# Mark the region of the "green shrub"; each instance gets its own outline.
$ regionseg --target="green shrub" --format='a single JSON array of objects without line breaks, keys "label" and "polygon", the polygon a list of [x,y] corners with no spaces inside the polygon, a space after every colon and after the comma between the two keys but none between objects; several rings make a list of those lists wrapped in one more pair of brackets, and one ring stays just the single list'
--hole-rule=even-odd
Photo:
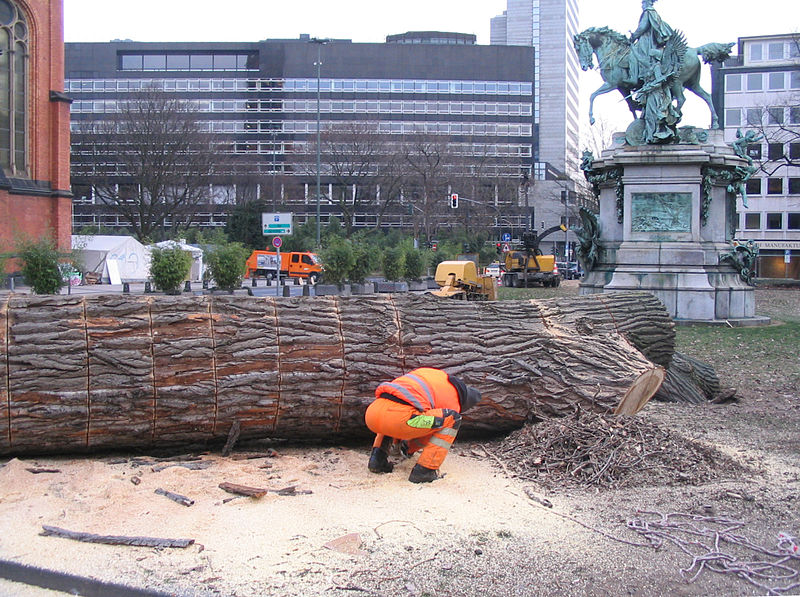
[{"label": "green shrub", "polygon": [[323,264],[323,279],[326,283],[339,285],[344,283],[348,279],[355,264],[355,257],[352,244],[349,240],[336,236],[332,236],[327,239],[328,244],[320,253],[320,258]]},{"label": "green shrub", "polygon": [[26,282],[32,289],[35,294],[59,294],[64,282],[59,264],[59,254],[53,241],[43,238],[36,242],[24,242],[18,252],[18,256],[22,263],[22,273]]},{"label": "green shrub", "polygon": [[207,253],[207,265],[211,276],[215,281],[218,287],[224,290],[233,290],[241,286],[245,270],[245,266],[249,253],[240,243],[223,243],[217,245]]},{"label": "green shrub", "polygon": [[167,293],[179,293],[181,283],[186,280],[192,265],[192,259],[189,254],[178,247],[168,248],[161,248],[153,247],[151,254],[150,274],[157,287]]},{"label": "green shrub", "polygon": [[401,250],[397,248],[391,247],[384,250],[382,261],[382,265],[384,276],[388,281],[397,281],[401,278],[403,271],[403,255]]},{"label": "green shrub", "polygon": [[424,271],[425,265],[424,257],[421,251],[417,249],[412,248],[405,251],[404,262],[403,275],[405,279],[410,280],[419,281],[421,278]]},{"label": "green shrub", "polygon": [[367,276],[371,273],[373,265],[373,257],[374,253],[372,248],[362,244],[354,245],[354,263],[349,276],[350,281],[355,283],[362,284],[365,282]]}]

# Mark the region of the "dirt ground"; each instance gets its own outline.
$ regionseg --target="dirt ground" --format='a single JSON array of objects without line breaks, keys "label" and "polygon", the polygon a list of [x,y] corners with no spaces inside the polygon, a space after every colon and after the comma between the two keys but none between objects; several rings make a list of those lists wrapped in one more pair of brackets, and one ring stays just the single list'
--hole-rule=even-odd
[{"label": "dirt ground", "polygon": [[[800,557],[793,551],[800,533],[800,384],[796,350],[793,375],[771,369],[769,348],[754,356],[760,370],[748,372],[742,354],[713,355],[719,374],[737,386],[739,401],[698,406],[650,402],[639,415],[642,423],[666,430],[677,446],[701,446],[714,474],[697,476],[693,464],[669,477],[653,474],[652,481],[618,489],[576,484],[555,485],[514,471],[502,457],[504,440],[458,441],[441,469],[445,478],[424,486],[407,483],[413,461],[394,456],[397,467],[391,475],[373,475],[366,468],[369,446],[293,446],[265,443],[238,446],[230,457],[211,452],[175,460],[130,455],[78,458],[36,458],[0,460],[0,559],[180,596],[465,596],[610,595],[745,595],[800,594]],[[43,524],[92,534],[194,539],[187,548],[156,548],[91,544],[41,534]],[[757,290],[757,309],[800,319],[800,290]],[[224,482],[286,491],[257,498],[237,497],[218,488]],[[62,593],[0,580],[0,595],[42,596]],[[188,508],[155,493],[156,488],[178,493],[195,501]]]}]

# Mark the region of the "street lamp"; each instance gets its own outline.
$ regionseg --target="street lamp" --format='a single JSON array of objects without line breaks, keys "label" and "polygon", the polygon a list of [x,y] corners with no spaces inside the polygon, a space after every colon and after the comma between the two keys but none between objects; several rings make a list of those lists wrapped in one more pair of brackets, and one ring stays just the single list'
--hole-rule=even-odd
[{"label": "street lamp", "polygon": [[320,176],[321,168],[321,133],[320,94],[321,56],[321,46],[330,42],[330,38],[315,38],[308,40],[312,43],[317,44],[317,61],[315,62],[317,78],[317,87],[316,118],[317,122],[316,133],[316,228],[316,246],[320,247],[320,223],[321,217],[320,208],[321,186]]}]

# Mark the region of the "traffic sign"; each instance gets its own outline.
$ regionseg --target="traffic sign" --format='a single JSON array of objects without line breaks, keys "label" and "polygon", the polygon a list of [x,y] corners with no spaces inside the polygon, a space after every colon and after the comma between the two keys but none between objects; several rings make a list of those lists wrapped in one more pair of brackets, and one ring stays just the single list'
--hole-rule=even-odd
[{"label": "traffic sign", "polygon": [[272,245],[276,248],[280,248],[282,245],[282,238],[279,236],[275,236],[272,241]]},{"label": "traffic sign", "polygon": [[509,233],[503,233],[501,237],[502,242],[504,242],[506,243],[511,241],[511,234]]},{"label": "traffic sign", "polygon": [[510,247],[508,244],[504,244],[502,249],[504,253],[506,253],[510,251]]},{"label": "traffic sign", "polygon": [[262,234],[266,236],[271,235],[292,235],[292,213],[262,213]]}]

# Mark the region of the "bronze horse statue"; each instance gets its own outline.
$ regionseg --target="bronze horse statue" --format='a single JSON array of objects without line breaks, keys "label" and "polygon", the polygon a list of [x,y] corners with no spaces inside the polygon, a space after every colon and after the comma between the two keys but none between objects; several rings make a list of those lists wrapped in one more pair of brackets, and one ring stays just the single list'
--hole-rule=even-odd
[{"label": "bronze horse statue", "polygon": [[[593,102],[597,96],[616,90],[621,93],[635,119],[638,118],[637,111],[643,109],[634,97],[634,93],[643,86],[643,80],[632,83],[627,81],[630,56],[632,44],[628,38],[607,27],[592,27],[574,36],[574,47],[580,59],[581,67],[584,71],[594,68],[593,55],[597,56],[600,72],[605,84],[591,94],[589,110],[590,123],[594,125]],[[719,128],[719,122],[710,94],[700,86],[701,64],[698,56],[702,56],[704,63],[721,62],[728,58],[733,44],[710,43],[696,48],[686,48],[683,61],[680,68],[671,79],[670,89],[673,98],[677,100],[676,108],[679,113],[685,101],[684,89],[688,89],[705,101],[711,113],[711,129]]]}]

